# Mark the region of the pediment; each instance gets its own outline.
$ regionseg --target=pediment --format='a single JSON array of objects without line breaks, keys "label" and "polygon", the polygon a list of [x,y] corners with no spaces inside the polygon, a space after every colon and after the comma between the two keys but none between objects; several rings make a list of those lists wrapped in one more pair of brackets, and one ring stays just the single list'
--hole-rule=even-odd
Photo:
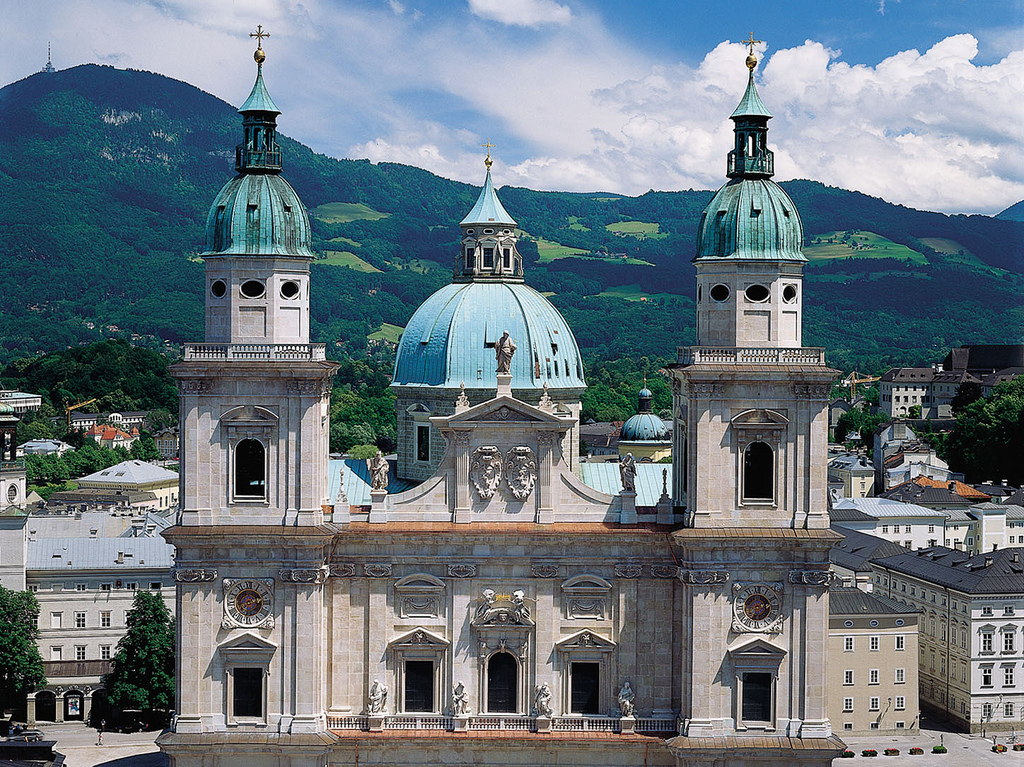
[{"label": "pediment", "polygon": [[764,408],[752,408],[743,411],[733,416],[730,423],[734,426],[758,426],[785,425],[789,423],[788,417],[778,411]]},{"label": "pediment", "polygon": [[616,643],[588,629],[584,629],[567,637],[556,644],[556,648],[562,652],[590,651],[611,652],[617,647]]},{"label": "pediment", "polygon": [[277,645],[253,633],[247,632],[225,642],[218,647],[218,652],[228,661],[234,663],[253,663],[262,664],[269,663],[277,649]]},{"label": "pediment", "polygon": [[405,633],[394,639],[388,644],[389,649],[416,647],[446,647],[451,644],[446,638],[427,629],[422,627],[418,627]]},{"label": "pediment", "polygon": [[247,405],[232,408],[224,412],[220,419],[221,425],[236,426],[266,426],[275,425],[279,419],[277,415],[269,409],[258,406]]},{"label": "pediment", "polygon": [[604,593],[610,591],[612,587],[611,583],[598,576],[584,574],[568,579],[561,584],[562,590],[573,593]]},{"label": "pediment", "polygon": [[419,592],[426,591],[444,591],[446,587],[444,582],[434,576],[424,573],[418,573],[404,577],[395,583],[394,588],[399,591],[415,591]]},{"label": "pediment", "polygon": [[779,662],[787,654],[786,650],[775,645],[761,638],[756,638],[728,651],[734,661],[741,659],[747,660],[764,659],[773,659]]},{"label": "pediment", "polygon": [[524,422],[537,423],[563,424],[563,419],[559,417],[511,397],[502,396],[484,402],[446,419],[447,425],[452,426],[468,423],[520,423]]}]

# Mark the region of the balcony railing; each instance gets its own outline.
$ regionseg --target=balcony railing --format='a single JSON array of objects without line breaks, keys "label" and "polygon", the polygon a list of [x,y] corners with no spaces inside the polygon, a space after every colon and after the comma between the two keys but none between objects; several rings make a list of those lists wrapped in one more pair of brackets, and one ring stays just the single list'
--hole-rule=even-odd
[{"label": "balcony railing", "polygon": [[8,471],[25,470],[25,459],[18,459],[14,461],[0,461],[0,471]]},{"label": "balcony railing", "polygon": [[[476,732],[487,731],[506,731],[537,732],[537,717],[517,715],[485,715],[469,716],[467,730]],[[455,731],[455,718],[449,716],[400,714],[383,717],[383,730],[434,730]],[[591,716],[567,716],[552,718],[551,730],[562,732],[594,732],[621,733],[621,722],[618,718]],[[678,731],[677,720],[660,718],[636,718],[634,727],[636,732],[663,733],[673,733]],[[369,731],[369,717],[362,715],[327,718],[328,729]]]},{"label": "balcony railing", "polygon": [[250,149],[242,145],[236,145],[236,169],[240,171],[248,169],[265,169],[280,170],[282,166],[282,155],[280,150],[262,150]]},{"label": "balcony railing", "polygon": [[677,347],[677,362],[682,365],[705,364],[741,364],[816,365],[820,366],[825,365],[825,351],[823,347],[769,348],[747,347]]},{"label": "balcony railing", "polygon": [[774,158],[771,152],[761,156],[747,156],[739,154],[734,150],[728,154],[728,166],[727,175],[740,174],[755,174],[774,175]]},{"label": "balcony railing", "polygon": [[326,359],[325,344],[186,344],[183,348],[183,359],[187,361],[220,361],[241,360],[245,361],[258,360],[285,361],[322,361]]}]

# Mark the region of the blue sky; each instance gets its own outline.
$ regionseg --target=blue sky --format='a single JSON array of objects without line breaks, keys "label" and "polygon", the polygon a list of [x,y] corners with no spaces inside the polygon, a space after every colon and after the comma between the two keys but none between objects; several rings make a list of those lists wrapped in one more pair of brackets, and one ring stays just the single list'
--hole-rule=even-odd
[{"label": "blue sky", "polygon": [[544,189],[641,193],[649,189],[714,188],[722,184],[731,126],[727,118],[746,85],[743,39],[752,31],[759,40],[757,80],[761,96],[775,116],[768,139],[776,153],[777,179],[810,178],[927,210],[994,213],[1024,197],[1024,0],[790,0],[786,3],[709,0],[124,0],[20,2],[5,0],[0,83],[19,79],[41,66],[50,39],[58,69],[89,61],[150,70],[186,80],[236,105],[246,97],[254,74],[248,32],[261,22],[268,30],[266,81],[283,112],[281,130],[331,156],[411,163],[450,178],[480,183],[482,142],[495,142],[495,182]]}]

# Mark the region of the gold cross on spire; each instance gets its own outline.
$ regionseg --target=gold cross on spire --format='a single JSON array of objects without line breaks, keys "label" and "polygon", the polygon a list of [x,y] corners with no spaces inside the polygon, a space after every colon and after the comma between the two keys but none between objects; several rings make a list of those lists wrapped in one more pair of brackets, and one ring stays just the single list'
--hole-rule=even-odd
[{"label": "gold cross on spire", "polygon": [[490,148],[494,148],[497,146],[493,144],[488,139],[485,143],[480,146],[486,147],[487,154],[485,160],[485,165],[489,172],[493,162],[490,157]]},{"label": "gold cross on spire", "polygon": [[249,34],[250,38],[257,38],[257,49],[254,53],[254,59],[260,66],[265,59],[266,55],[262,48],[262,39],[270,37],[270,33],[262,31],[262,25],[258,25],[257,31]]},{"label": "gold cross on spire", "polygon": [[758,63],[757,59],[754,55],[754,45],[762,43],[763,41],[754,38],[752,31],[748,40],[741,41],[749,46],[749,51],[746,60],[746,64],[751,73]]}]

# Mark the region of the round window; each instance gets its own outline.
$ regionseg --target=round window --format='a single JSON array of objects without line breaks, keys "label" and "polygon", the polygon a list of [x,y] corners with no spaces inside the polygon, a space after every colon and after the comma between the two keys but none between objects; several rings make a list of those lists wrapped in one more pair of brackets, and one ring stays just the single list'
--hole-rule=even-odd
[{"label": "round window", "polygon": [[493,234],[495,230],[491,229],[485,229],[484,232],[484,234]]},{"label": "round window", "polygon": [[904,624],[904,620],[902,619],[896,619],[895,624],[895,625],[899,626],[903,626]]},{"label": "round window", "polygon": [[258,298],[263,296],[265,292],[265,286],[263,282],[256,280],[248,280],[243,282],[240,289],[243,296],[247,298]]},{"label": "round window", "polygon": [[8,488],[7,494],[8,502],[13,503],[17,501],[18,497],[18,487],[12,484]]},{"label": "round window", "polygon": [[797,289],[795,285],[786,285],[783,289],[783,300],[787,303],[792,303],[796,301],[797,295]]},{"label": "round window", "polygon": [[294,281],[286,281],[281,286],[281,296],[287,299],[292,299],[297,297],[300,291],[299,284]]},{"label": "round window", "polygon": [[844,624],[846,628],[847,627],[851,627],[854,625],[852,620],[846,620]]},{"label": "round window", "polygon": [[476,230],[472,229],[467,229],[466,232],[468,234],[474,234]]},{"label": "round window", "polygon": [[767,301],[770,296],[770,291],[766,286],[758,284],[749,286],[745,290],[745,295],[748,300],[752,302],[759,303]]},{"label": "round window", "polygon": [[227,291],[227,286],[224,280],[215,280],[211,285],[211,294],[217,298],[221,298],[225,296]]},{"label": "round window", "polygon": [[872,620],[871,619],[870,624],[873,627],[877,627],[879,624],[880,623],[876,620]]},{"label": "round window", "polygon": [[709,292],[711,299],[717,302],[723,302],[729,299],[730,293],[728,286],[721,284],[712,286]]}]

